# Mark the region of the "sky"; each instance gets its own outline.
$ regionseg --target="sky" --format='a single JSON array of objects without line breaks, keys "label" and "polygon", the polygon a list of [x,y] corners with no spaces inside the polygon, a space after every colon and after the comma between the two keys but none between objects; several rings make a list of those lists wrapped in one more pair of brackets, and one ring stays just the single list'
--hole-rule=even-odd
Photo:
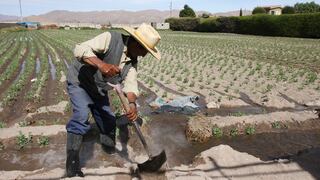
[{"label": "sky", "polygon": [[[21,0],[22,4],[22,12],[23,16],[37,15],[46,13],[55,10],[84,11],[123,10],[136,11],[149,9],[168,10],[170,9],[170,4],[171,0]],[[172,0],[172,9],[182,9],[185,3],[187,4],[196,11],[207,11],[212,13],[223,12],[238,10],[241,8],[247,10],[251,10],[256,6],[279,5],[286,6],[284,5],[289,5],[293,6],[296,2],[309,2],[313,1],[293,0]],[[20,16],[19,4],[19,0],[0,0],[0,14]],[[317,3],[320,4],[320,0],[313,0]]]}]

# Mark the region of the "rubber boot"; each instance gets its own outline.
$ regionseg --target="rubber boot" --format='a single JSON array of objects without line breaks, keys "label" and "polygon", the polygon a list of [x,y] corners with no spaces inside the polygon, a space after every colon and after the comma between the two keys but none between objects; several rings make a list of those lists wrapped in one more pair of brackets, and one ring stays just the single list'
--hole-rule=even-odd
[{"label": "rubber boot", "polygon": [[102,148],[106,153],[110,154],[114,154],[116,152],[115,145],[115,132],[114,131],[110,132],[108,135],[102,134],[100,134],[100,141]]},{"label": "rubber boot", "polygon": [[84,177],[84,175],[80,168],[80,166],[79,153],[83,137],[81,136],[83,135],[78,135],[70,133],[68,133],[67,136],[67,156],[66,165],[67,177],[73,177],[77,176],[80,177]]}]

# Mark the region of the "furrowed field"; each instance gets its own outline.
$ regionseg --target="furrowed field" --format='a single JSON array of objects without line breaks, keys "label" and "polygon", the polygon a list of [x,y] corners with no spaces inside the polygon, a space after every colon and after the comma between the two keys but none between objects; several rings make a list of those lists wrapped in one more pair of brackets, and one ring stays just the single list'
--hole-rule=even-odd
[{"label": "furrowed field", "polygon": [[[186,133],[187,139],[198,142],[207,142],[211,139],[224,136],[233,137],[239,135],[250,135],[267,132],[282,132],[291,129],[295,132],[299,130],[320,130],[318,115],[320,107],[320,39],[307,39],[212,33],[199,33],[160,31],[162,39],[158,48],[162,54],[161,62],[148,55],[140,61],[138,67],[138,77],[141,90],[141,99],[139,103],[143,119],[162,119],[157,116],[151,115],[150,110],[145,111],[147,104],[154,100],[156,95],[168,101],[180,96],[195,95],[201,97],[198,102],[201,109],[196,115],[188,116],[184,119],[185,126],[180,133]],[[56,163],[40,163],[37,158],[22,154],[21,149],[28,147],[23,153],[27,154],[35,149],[41,154],[49,151],[49,147],[54,147],[55,154],[64,153],[64,146],[58,143],[55,139],[64,139],[64,126],[72,113],[66,89],[66,76],[68,67],[73,61],[73,49],[76,44],[87,40],[103,32],[99,30],[36,30],[30,31],[0,33],[0,150],[1,160],[8,161],[1,166],[2,170],[34,170],[43,167],[60,167],[65,157],[60,154]],[[264,157],[277,157],[289,154],[290,150],[295,149],[291,154],[305,148],[304,146],[294,147],[288,145],[283,149],[272,153],[264,152]],[[150,127],[160,127],[164,130],[172,121],[175,125],[182,114],[164,114],[163,117],[169,118],[162,125],[150,122]],[[178,156],[168,164],[177,165],[181,162],[188,163],[197,154],[199,150],[188,154],[189,159],[169,152],[169,156]],[[30,159],[29,163],[34,161],[38,164],[31,168],[9,160],[13,158],[12,152],[16,157]],[[306,146],[320,147],[320,133],[309,141],[298,136],[299,141],[310,142]],[[157,140],[161,145],[170,144],[165,140]],[[118,101],[112,100],[114,108],[120,105]],[[163,139],[174,136],[174,131],[169,133]],[[50,146],[45,149],[39,150],[39,146]],[[29,143],[34,135],[37,140]],[[156,132],[148,131],[152,137]],[[296,138],[294,134],[285,138]],[[216,142],[205,148],[201,146],[203,150],[215,144]],[[23,129],[27,127],[39,129]],[[270,148],[274,142],[269,142]]]}]

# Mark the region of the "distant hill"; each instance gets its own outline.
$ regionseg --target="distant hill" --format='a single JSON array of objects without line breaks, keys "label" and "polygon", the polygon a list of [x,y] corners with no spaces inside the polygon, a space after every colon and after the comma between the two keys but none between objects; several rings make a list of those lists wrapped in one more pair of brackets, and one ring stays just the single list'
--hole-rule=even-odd
[{"label": "distant hill", "polygon": [[[152,10],[132,11],[119,10],[111,11],[99,11],[81,12],[77,12],[62,10],[57,10],[49,12],[44,14],[25,17],[24,18],[25,21],[31,21],[51,23],[76,23],[74,22],[85,23],[108,24],[108,23],[117,24],[139,24],[143,22],[164,22],[165,19],[170,17],[170,11],[164,11],[156,10],[150,9]],[[239,16],[239,11],[230,11],[232,12],[215,13],[211,15],[215,16]],[[0,22],[7,21],[15,21],[20,18],[16,16],[12,16],[0,15]],[[172,10],[172,17],[179,17],[179,10]],[[247,11],[243,10],[243,15],[251,15],[251,11]],[[204,13],[209,13],[211,12],[199,11],[195,14],[200,15]]]},{"label": "distant hill", "polygon": [[16,21],[20,18],[16,16],[11,16],[0,14],[0,22],[12,21]]},{"label": "distant hill", "polygon": [[[29,16],[24,19],[29,21],[48,22],[53,22],[60,23],[67,22],[94,23],[105,24],[109,23],[118,24],[138,24],[144,22],[163,22],[166,18],[170,17],[170,11],[149,10],[137,11],[126,11],[122,10],[112,11],[102,11],[80,12],[76,12],[61,10],[53,11],[48,13],[36,16]],[[178,17],[179,11],[175,9],[172,13],[172,17]]]}]

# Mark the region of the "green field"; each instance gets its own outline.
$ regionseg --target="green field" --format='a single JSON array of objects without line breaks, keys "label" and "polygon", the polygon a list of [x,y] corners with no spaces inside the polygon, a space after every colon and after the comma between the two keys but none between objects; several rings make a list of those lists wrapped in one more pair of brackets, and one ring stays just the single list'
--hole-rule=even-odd
[{"label": "green field", "polygon": [[[220,101],[225,98],[236,97],[240,91],[254,96],[266,94],[272,91],[291,91],[300,92],[305,90],[319,92],[320,50],[320,41],[311,39],[283,38],[273,37],[250,36],[231,34],[221,34],[173,32],[162,31],[161,34],[162,38],[159,48],[162,53],[162,60],[158,61],[148,56],[141,60],[138,68],[140,81],[150,88],[160,96],[167,98],[175,97],[175,91],[187,94],[198,92],[204,95],[207,100]],[[35,102],[43,104],[57,103],[62,100],[67,100],[67,96],[63,94],[64,80],[68,65],[74,60],[72,52],[75,44],[89,39],[103,32],[99,30],[47,30],[43,31],[9,32],[0,34],[1,45],[0,54],[0,90],[2,102],[2,108],[8,108],[22,102]],[[168,92],[164,87],[174,90]],[[297,97],[300,102],[304,99]],[[56,69],[56,74],[51,70]],[[57,98],[53,98],[53,92]]]}]

